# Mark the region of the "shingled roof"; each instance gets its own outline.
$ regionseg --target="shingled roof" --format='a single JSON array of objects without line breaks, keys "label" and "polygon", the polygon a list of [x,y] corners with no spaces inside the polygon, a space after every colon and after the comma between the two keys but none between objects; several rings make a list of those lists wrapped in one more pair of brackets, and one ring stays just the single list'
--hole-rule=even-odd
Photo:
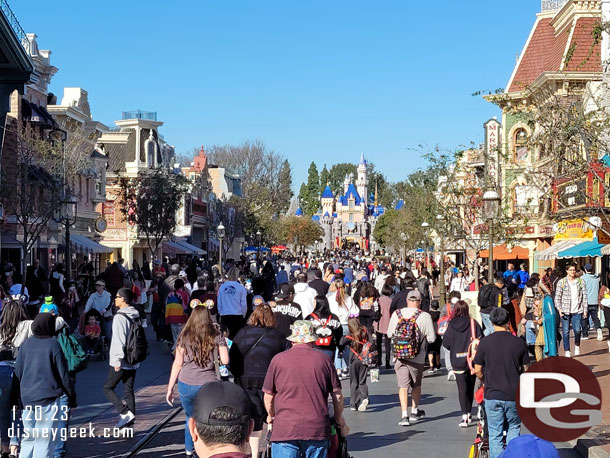
[{"label": "shingled roof", "polygon": [[593,32],[596,25],[600,23],[600,17],[589,17],[575,16],[571,23],[557,33],[553,25],[553,18],[547,17],[539,17],[534,25],[509,82],[507,92],[519,92],[536,80],[542,73],[563,71],[570,72],[601,72],[601,40],[595,40]]},{"label": "shingled roof", "polygon": [[135,159],[136,147],[135,149],[136,141],[135,131],[131,130],[127,143],[108,143],[104,144],[104,151],[108,158],[108,170],[111,172],[125,172],[125,162],[133,162]]}]

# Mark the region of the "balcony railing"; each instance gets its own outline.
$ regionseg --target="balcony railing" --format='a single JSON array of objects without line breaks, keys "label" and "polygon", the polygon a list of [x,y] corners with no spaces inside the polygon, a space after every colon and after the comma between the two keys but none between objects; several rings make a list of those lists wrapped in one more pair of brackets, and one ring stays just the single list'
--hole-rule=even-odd
[{"label": "balcony railing", "polygon": [[136,119],[140,119],[157,121],[157,112],[153,112],[137,110],[132,111],[127,111],[122,112],[122,120]]},{"label": "balcony railing", "polygon": [[8,4],[7,0],[0,0],[0,9],[5,17],[7,21],[14,33],[17,39],[29,57],[31,54],[30,43],[25,32]]},{"label": "balcony railing", "polygon": [[569,0],[541,0],[541,12],[548,12],[557,11],[561,9]]}]

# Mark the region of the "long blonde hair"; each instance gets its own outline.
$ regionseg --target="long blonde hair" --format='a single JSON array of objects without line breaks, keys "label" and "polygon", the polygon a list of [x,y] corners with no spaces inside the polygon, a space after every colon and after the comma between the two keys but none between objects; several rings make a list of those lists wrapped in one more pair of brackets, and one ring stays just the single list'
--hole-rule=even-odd
[{"label": "long blonde hair", "polygon": [[342,307],[347,308],[346,299],[345,284],[342,279],[336,279],[332,282],[331,289],[332,292],[336,292],[335,299],[339,306],[344,306]]},{"label": "long blonde hair", "polygon": [[181,347],[191,358],[197,365],[203,368],[211,361],[211,357],[215,344],[215,339],[218,334],[207,308],[202,306],[198,306],[193,309],[189,318],[183,329],[178,337],[177,346]]}]

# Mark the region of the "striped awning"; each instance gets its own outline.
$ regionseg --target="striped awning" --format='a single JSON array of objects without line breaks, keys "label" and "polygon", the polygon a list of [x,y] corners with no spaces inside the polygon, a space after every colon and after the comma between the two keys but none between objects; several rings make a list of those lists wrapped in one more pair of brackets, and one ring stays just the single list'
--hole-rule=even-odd
[{"label": "striped awning", "polygon": [[541,261],[545,261],[557,259],[559,252],[575,246],[582,242],[579,240],[563,240],[565,241],[560,241],[555,244],[544,250],[540,251],[534,253],[534,258]]}]

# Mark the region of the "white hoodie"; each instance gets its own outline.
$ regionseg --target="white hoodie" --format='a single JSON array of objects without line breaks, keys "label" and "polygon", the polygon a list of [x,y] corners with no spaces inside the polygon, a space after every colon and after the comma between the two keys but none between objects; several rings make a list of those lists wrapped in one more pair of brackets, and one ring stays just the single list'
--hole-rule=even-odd
[{"label": "white hoodie", "polygon": [[330,292],[326,295],[329,302],[330,308],[331,313],[336,315],[339,318],[342,325],[347,325],[350,316],[359,316],[359,309],[350,296],[346,294],[345,297],[345,305],[339,305],[336,299],[336,292]]},{"label": "white hoodie", "polygon": [[302,282],[299,282],[294,285],[295,294],[293,302],[294,302],[300,305],[302,312],[302,316],[304,320],[309,315],[315,310],[315,298],[317,294],[316,290],[312,288],[306,283]]}]

